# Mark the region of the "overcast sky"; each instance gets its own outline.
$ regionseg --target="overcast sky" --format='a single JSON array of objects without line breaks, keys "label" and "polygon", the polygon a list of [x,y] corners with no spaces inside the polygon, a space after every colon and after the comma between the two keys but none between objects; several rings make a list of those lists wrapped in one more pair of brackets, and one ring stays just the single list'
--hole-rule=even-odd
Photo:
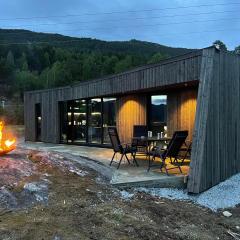
[{"label": "overcast sky", "polygon": [[240,44],[240,1],[234,0],[170,0],[98,0],[43,0],[39,1],[35,0],[0,0],[0,28],[22,28],[40,32],[45,32],[58,33],[71,36],[96,38],[106,40],[126,40],[135,39],[148,41],[176,47],[199,48],[206,47],[212,44],[214,40],[219,39],[226,43],[229,49],[232,49]]}]

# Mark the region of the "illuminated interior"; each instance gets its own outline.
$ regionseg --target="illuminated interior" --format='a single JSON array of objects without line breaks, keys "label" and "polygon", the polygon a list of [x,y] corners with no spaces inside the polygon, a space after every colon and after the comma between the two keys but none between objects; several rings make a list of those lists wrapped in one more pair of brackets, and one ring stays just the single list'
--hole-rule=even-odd
[{"label": "illuminated interior", "polygon": [[69,101],[60,103],[60,128],[61,132],[60,137],[62,143],[87,144],[110,144],[110,143],[107,131],[107,127],[112,126],[116,126],[116,115],[115,117],[116,109],[116,98],[95,98],[93,99],[88,99]]}]

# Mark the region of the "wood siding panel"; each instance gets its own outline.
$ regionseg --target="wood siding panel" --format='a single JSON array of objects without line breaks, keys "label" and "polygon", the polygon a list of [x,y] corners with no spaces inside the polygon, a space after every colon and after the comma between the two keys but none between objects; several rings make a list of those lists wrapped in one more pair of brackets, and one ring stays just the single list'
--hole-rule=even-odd
[{"label": "wood siding panel", "polygon": [[192,140],[193,131],[194,127],[195,117],[197,101],[197,89],[183,89],[185,90],[169,93],[167,99],[167,123],[169,135],[170,136],[172,135],[174,131],[181,130],[188,130],[189,132],[188,140]]},{"label": "wood siding panel", "polygon": [[[114,96],[132,94],[137,92],[141,92],[160,89],[177,84],[182,84],[186,82],[198,81],[200,77],[198,74],[202,50],[200,50],[195,52],[163,61],[158,64],[154,64],[141,67],[122,73],[110,76],[105,78],[83,82],[71,86],[45,90],[29,92],[25,92],[25,124],[26,128],[25,135],[26,140],[35,141],[35,104],[40,103],[42,107],[42,111],[43,117],[42,121],[43,127],[42,140],[48,142],[58,142],[59,135],[58,108],[58,102],[76,99],[90,98],[108,96]],[[185,74],[186,70],[186,66],[191,66],[185,62],[190,62],[194,65],[186,72],[189,72],[188,76]],[[181,67],[181,71],[179,71],[180,65]]]},{"label": "wood siding panel", "polygon": [[188,192],[199,193],[213,186],[235,174],[240,172],[240,153],[239,149],[240,135],[240,110],[239,106],[240,96],[240,57],[226,52],[213,50],[205,50],[203,54],[203,61],[199,89],[198,102],[195,126],[192,156],[188,185]]},{"label": "wood siding panel", "polygon": [[139,95],[141,96],[134,95],[130,95],[132,96],[125,96],[117,99],[117,126],[119,134],[121,141],[127,143],[131,142],[133,131],[133,126],[136,125],[146,125],[146,113],[147,99],[145,95]]}]

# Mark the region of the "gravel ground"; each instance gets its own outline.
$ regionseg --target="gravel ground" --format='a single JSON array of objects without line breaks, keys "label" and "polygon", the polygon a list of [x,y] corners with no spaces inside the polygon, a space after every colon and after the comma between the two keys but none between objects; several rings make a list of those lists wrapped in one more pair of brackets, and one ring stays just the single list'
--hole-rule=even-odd
[{"label": "gravel ground", "polygon": [[134,191],[145,192],[157,197],[163,197],[174,200],[178,200],[191,201],[197,204],[208,208],[215,212],[220,209],[230,208],[234,207],[240,203],[240,174],[238,174],[221,183],[202,193],[197,195],[190,195],[183,190],[164,188],[161,189],[157,188],[153,188],[149,189],[145,188],[139,188]]},{"label": "gravel ground", "polygon": [[25,240],[69,240],[81,239],[92,240],[168,240],[208,240],[219,239],[230,240],[234,238],[228,232],[240,233],[240,207],[231,209],[232,217],[226,217],[220,212],[214,212],[207,208],[202,207],[190,201],[168,200],[166,196],[162,197],[153,194],[149,194],[140,189],[133,191],[122,191],[110,185],[102,175],[90,168],[85,167],[60,154],[25,150],[20,148],[2,158],[0,164],[0,239]]}]

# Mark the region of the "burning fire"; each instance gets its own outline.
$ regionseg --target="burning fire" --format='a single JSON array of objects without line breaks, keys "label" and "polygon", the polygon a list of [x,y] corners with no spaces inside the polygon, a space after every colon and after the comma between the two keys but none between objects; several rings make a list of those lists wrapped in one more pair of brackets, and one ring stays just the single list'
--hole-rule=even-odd
[{"label": "burning fire", "polygon": [[16,139],[12,137],[8,139],[9,138],[5,138],[3,133],[4,123],[3,121],[0,121],[0,155],[5,154],[15,149],[16,146],[15,145]]}]

